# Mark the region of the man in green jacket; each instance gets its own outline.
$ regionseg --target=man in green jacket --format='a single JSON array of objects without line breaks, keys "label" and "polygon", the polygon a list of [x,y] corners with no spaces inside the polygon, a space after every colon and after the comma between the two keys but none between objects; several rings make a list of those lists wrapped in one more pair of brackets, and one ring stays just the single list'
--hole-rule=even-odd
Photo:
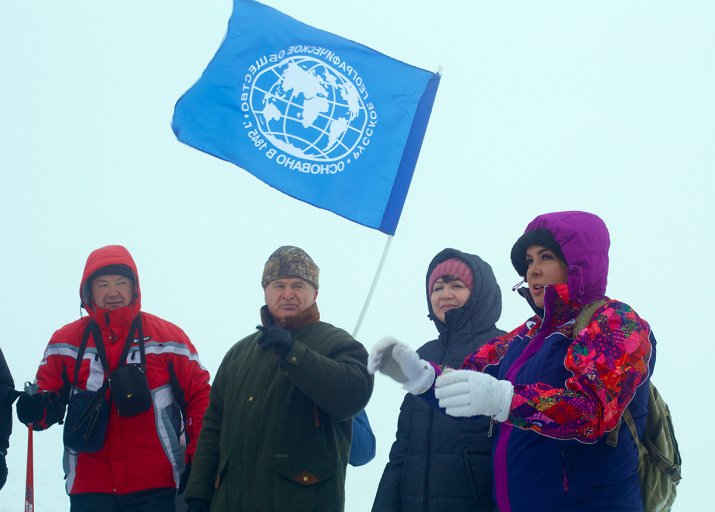
[{"label": "man in green jacket", "polygon": [[317,305],[319,268],[301,248],[285,245],[276,250],[266,262],[262,279],[266,304],[261,309],[262,326],[230,348],[214,379],[185,495],[190,512],[223,511],[342,511],[344,507],[344,486],[352,433],[352,418],[364,410],[373,389],[373,377],[367,371],[367,350],[345,331],[321,321]]}]

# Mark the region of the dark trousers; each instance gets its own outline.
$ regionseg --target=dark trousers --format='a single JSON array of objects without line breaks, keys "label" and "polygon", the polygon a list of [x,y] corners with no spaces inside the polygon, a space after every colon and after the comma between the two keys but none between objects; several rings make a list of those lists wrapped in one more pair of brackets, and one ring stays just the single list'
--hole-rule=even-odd
[{"label": "dark trousers", "polygon": [[70,512],[175,512],[175,502],[176,488],[160,488],[158,489],[150,489],[122,495],[107,493],[79,493],[70,495]]}]

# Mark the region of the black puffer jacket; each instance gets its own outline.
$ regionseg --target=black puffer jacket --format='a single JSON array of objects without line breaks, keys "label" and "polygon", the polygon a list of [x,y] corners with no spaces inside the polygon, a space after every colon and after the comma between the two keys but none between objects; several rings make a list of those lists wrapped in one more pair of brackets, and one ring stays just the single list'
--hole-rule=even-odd
[{"label": "black puffer jacket", "polygon": [[[455,512],[495,512],[491,464],[492,438],[487,436],[490,420],[486,418],[459,420],[439,413],[415,396],[408,394],[404,399],[399,417],[396,438],[379,485],[372,512]],[[474,276],[474,284],[470,298],[461,308],[447,311],[444,324],[433,315],[430,299],[430,290],[426,289],[429,315],[439,331],[438,339],[426,343],[417,351],[422,359],[459,368],[466,356],[491,339],[505,333],[495,326],[501,314],[501,293],[491,267],[479,257],[452,249],[445,249],[434,257],[428,268],[426,282],[437,265],[450,258],[458,258],[468,263]]]}]

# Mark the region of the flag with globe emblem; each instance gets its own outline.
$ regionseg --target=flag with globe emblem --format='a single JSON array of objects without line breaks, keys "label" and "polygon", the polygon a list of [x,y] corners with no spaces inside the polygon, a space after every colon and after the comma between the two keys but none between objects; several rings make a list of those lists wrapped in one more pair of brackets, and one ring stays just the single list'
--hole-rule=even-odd
[{"label": "flag with globe emblem", "polygon": [[335,213],[360,224],[394,235],[418,158],[439,83],[440,75],[398,61],[360,44],[302,23],[272,8],[253,0],[236,0],[224,41],[199,80],[177,102],[171,127],[181,142],[237,165],[271,186],[295,198]]}]

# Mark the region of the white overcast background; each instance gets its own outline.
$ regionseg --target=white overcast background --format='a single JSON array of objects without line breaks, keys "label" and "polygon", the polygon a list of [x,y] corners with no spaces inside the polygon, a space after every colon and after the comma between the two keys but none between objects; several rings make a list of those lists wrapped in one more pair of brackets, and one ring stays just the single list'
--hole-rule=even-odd
[{"label": "white overcast background", "polygon": [[[359,42],[395,58],[434,72],[443,65],[443,76],[409,194],[380,282],[358,337],[368,349],[383,335],[392,334],[416,348],[437,335],[426,316],[425,271],[431,258],[446,246],[477,254],[492,265],[504,296],[500,328],[511,330],[531,315],[528,306],[510,289],[519,279],[509,262],[510,248],[532,217],[545,212],[578,209],[599,214],[610,228],[612,244],[608,295],[628,303],[651,323],[659,343],[654,381],[670,405],[685,465],[675,511],[707,510],[711,501],[713,447],[708,434],[715,419],[710,400],[713,351],[711,347],[713,223],[715,3],[708,1],[556,1],[412,0],[265,0],[268,4],[308,24]],[[6,0],[0,3],[0,193],[1,345],[18,387],[33,377],[52,332],[80,316],[78,286],[87,255],[108,243],[127,246],[138,266],[145,310],[178,324],[189,334],[212,377],[232,343],[255,330],[263,300],[260,277],[265,259],[278,245],[293,244],[304,248],[321,268],[319,304],[323,320],[353,331],[386,242],[385,235],[283,195],[237,167],[177,142],[170,127],[175,102],[199,77],[223,40],[233,5],[229,0],[170,0],[99,2],[92,0]],[[367,411],[378,442],[376,459],[365,467],[348,469],[346,511],[369,511],[392,443],[403,391],[390,379],[378,375]],[[69,510],[61,466],[61,427],[35,434],[35,505],[38,512]],[[0,493],[0,511],[20,510],[24,497],[27,429],[16,420],[8,458],[10,477]]]}]

